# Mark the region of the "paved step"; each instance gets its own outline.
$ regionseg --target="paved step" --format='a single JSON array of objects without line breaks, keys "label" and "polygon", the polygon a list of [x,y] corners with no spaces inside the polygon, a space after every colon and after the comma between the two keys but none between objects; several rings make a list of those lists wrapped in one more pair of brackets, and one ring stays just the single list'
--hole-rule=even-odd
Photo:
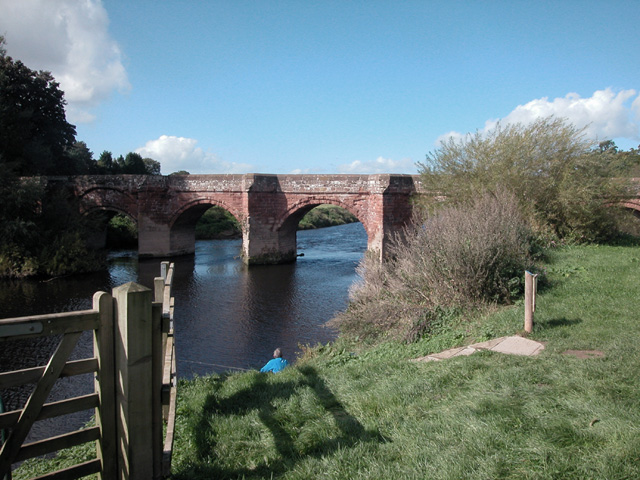
[{"label": "paved step", "polygon": [[533,356],[537,355],[545,349],[544,344],[518,336],[509,336],[478,343],[463,347],[458,347],[441,352],[414,359],[413,361],[420,362],[438,361],[458,356],[467,356],[482,350],[489,350],[507,354],[527,356]]}]

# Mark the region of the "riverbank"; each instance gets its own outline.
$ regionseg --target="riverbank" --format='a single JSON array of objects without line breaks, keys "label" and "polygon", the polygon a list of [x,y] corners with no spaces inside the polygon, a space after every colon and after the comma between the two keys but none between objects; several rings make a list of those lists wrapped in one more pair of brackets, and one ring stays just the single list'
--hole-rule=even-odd
[{"label": "riverbank", "polygon": [[[373,478],[640,478],[640,392],[637,312],[640,308],[640,283],[636,282],[640,259],[640,247],[582,246],[551,250],[547,264],[548,287],[538,293],[533,339],[545,343],[545,351],[534,357],[520,357],[488,351],[436,362],[411,362],[416,358],[458,346],[522,332],[524,309],[520,304],[441,329],[438,335],[414,344],[386,343],[375,347],[341,342],[306,350],[295,365],[276,375],[263,375],[256,372],[202,377],[180,383],[177,431],[173,465],[175,479],[222,478]],[[598,352],[580,359],[574,351]]]}]

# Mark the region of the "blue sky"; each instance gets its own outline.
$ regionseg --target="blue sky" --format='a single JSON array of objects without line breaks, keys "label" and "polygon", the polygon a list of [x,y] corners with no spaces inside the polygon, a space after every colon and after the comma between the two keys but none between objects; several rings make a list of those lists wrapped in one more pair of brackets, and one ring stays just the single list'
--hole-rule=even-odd
[{"label": "blue sky", "polygon": [[415,165],[445,137],[490,128],[497,121],[527,123],[540,116],[563,115],[596,140],[614,139],[621,148],[637,147],[640,141],[640,0],[478,1],[302,1],[0,0],[0,33],[5,34],[7,52],[31,68],[51,70],[66,94],[68,120],[77,126],[77,140],[85,141],[96,157],[105,149],[119,156],[133,150],[161,162],[164,175],[181,169],[194,173],[416,173]]}]

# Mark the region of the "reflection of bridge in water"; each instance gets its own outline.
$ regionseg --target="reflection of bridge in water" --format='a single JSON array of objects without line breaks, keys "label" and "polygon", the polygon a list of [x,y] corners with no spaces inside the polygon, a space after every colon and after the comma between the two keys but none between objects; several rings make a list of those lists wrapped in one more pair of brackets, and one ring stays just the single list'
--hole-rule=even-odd
[{"label": "reflection of bridge in water", "polygon": [[333,204],[344,208],[353,214],[362,222],[368,237],[368,248],[384,257],[391,237],[410,221],[412,212],[411,196],[416,193],[419,176],[382,174],[374,175],[277,175],[246,174],[242,175],[213,175],[157,176],[139,175],[56,177],[48,177],[49,186],[58,187],[59,183],[80,199],[81,210],[88,213],[98,210],[110,210],[125,214],[138,223],[139,255],[144,256],[167,256],[193,253],[195,248],[195,224],[203,213],[212,206],[219,206],[227,210],[237,218],[243,229],[242,255],[246,264],[270,264],[291,262],[296,260],[296,232],[299,221],[310,209],[322,204]]}]

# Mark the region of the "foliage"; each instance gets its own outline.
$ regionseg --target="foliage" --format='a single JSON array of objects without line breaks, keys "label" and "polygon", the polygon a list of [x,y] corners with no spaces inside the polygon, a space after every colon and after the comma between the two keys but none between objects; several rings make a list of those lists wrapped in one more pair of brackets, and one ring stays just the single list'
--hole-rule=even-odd
[{"label": "foliage", "polygon": [[80,216],[70,201],[58,192],[47,192],[41,183],[35,179],[18,179],[11,175],[0,173],[0,194],[4,200],[0,204],[0,277],[23,277],[37,275],[58,275],[81,271],[94,270],[102,265],[99,255],[88,250],[83,239],[91,226],[86,218]]},{"label": "foliage", "polygon": [[509,303],[522,292],[520,278],[531,262],[531,236],[512,195],[500,190],[494,194],[486,193],[465,203],[444,207],[423,219],[418,218],[401,239],[397,238],[388,262],[381,263],[368,255],[357,269],[363,281],[352,290],[349,308],[332,322],[342,333],[351,337],[374,339],[381,337],[403,338],[412,341],[431,331],[433,326],[455,316],[466,309],[493,302]]},{"label": "foliage", "polygon": [[137,246],[138,238],[138,232],[136,223],[131,218],[124,214],[115,214],[109,221],[107,227],[107,235],[106,242],[107,248],[112,248],[116,249],[121,248],[133,248]]},{"label": "foliage", "polygon": [[3,53],[0,57],[0,168],[18,175],[61,174],[71,173],[66,149],[72,146],[75,139],[75,127],[67,122],[64,109],[65,101],[58,84],[49,72],[31,70],[18,60],[15,60]]},{"label": "foliage", "polygon": [[548,229],[557,237],[583,241],[591,241],[609,238],[614,230],[614,217],[608,203],[617,200],[627,193],[628,184],[620,179],[629,175],[629,166],[620,155],[608,149],[598,149],[584,138],[583,132],[562,120],[550,117],[538,120],[530,125],[499,125],[487,134],[477,132],[460,140],[450,139],[428,155],[425,163],[419,164],[424,184],[428,190],[446,197],[447,201],[464,201],[485,190],[505,189],[515,194],[520,206],[532,225],[541,233]]},{"label": "foliage", "polygon": [[346,224],[351,223],[358,222],[358,219],[352,214],[345,209],[338,206],[326,204],[318,206],[309,211],[302,219],[299,223],[298,228],[300,230],[321,228]]},{"label": "foliage", "polygon": [[203,214],[196,224],[195,234],[197,239],[205,239],[228,238],[237,237],[241,235],[241,228],[234,216],[225,209],[217,206],[213,206]]}]

